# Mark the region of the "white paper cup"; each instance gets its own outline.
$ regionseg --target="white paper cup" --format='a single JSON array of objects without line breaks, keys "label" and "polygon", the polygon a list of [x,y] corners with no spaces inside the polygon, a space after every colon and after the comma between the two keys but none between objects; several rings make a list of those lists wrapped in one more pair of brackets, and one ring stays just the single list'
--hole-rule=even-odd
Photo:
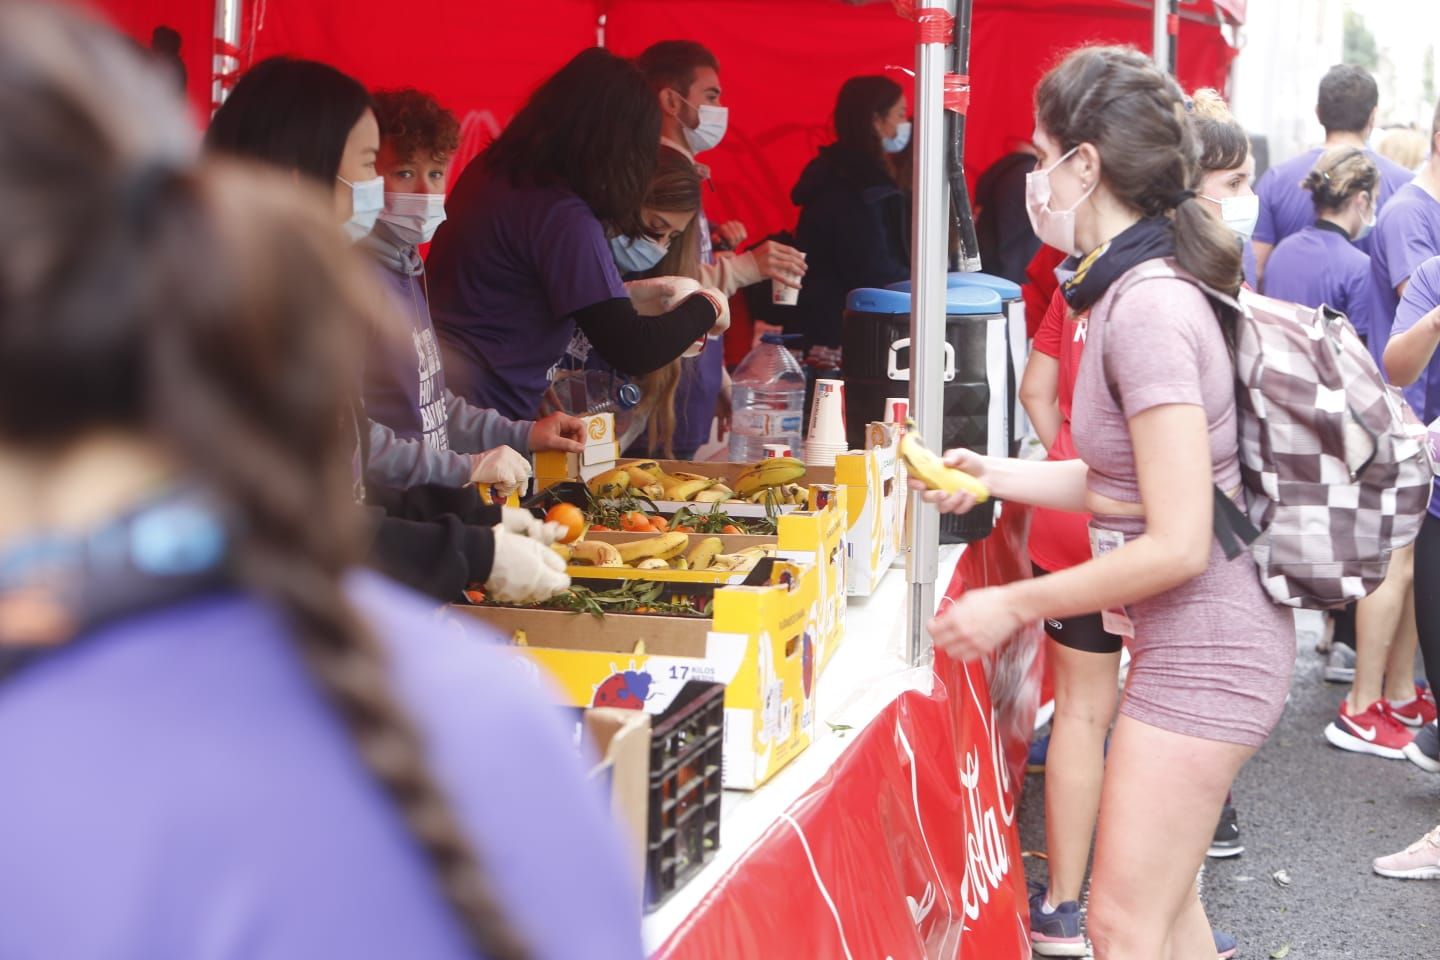
[{"label": "white paper cup", "polygon": [[846,434],[844,381],[835,379],[816,379],[808,439],[826,445],[843,445],[847,443]]},{"label": "white paper cup", "polygon": [[908,397],[899,397],[897,398],[886,398],[885,403],[883,422],[890,423],[904,424],[909,416],[909,404]]},{"label": "white paper cup", "polygon": [[795,306],[798,302],[799,290],[784,283],[777,279],[772,279],[772,303],[776,305]]},{"label": "white paper cup", "polygon": [[792,450],[789,444],[779,443],[781,444],[764,444],[764,455],[765,459],[790,457],[793,456]]}]

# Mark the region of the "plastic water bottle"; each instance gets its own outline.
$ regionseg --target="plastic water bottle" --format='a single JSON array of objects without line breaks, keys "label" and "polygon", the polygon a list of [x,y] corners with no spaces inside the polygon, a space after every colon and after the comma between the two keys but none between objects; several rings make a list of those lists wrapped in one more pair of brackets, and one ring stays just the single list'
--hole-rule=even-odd
[{"label": "plastic water bottle", "polygon": [[796,457],[803,456],[803,425],[806,385],[805,375],[798,362],[785,346],[785,336],[767,333],[733,372],[732,426],[729,442],[729,457],[732,462],[751,463],[765,458],[765,444],[787,443]]}]

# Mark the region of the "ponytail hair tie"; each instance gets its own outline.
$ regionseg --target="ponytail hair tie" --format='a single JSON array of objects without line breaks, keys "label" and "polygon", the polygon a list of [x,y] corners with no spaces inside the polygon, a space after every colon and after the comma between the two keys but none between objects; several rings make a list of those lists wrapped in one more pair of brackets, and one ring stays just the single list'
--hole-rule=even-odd
[{"label": "ponytail hair tie", "polygon": [[1172,196],[1168,204],[1169,208],[1177,208],[1187,201],[1196,199],[1197,195],[1194,191],[1186,189],[1178,192]]}]

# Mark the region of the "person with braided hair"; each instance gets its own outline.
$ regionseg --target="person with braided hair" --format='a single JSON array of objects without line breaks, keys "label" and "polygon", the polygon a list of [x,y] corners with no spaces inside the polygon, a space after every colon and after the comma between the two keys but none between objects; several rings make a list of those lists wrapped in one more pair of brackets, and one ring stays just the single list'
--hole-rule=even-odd
[{"label": "person with braided hair", "polygon": [[198,154],[186,112],[163,75],[114,33],[59,7],[4,2],[0,15],[0,203],[26,240],[0,251],[0,769],[0,896],[6,904],[0,956],[195,958],[640,958],[643,954],[623,852],[544,690],[506,653],[385,580],[356,571],[363,540],[352,495],[353,410],[362,330],[380,300],[369,270],[338,238],[327,198],[293,178]]},{"label": "person with braided hair", "polygon": [[[1231,354],[1236,317],[1202,292],[1198,282],[1233,299],[1241,287],[1242,252],[1233,232],[1193,192],[1199,151],[1180,88],[1132,47],[1085,47],[1073,52],[1042,79],[1036,93],[1037,170],[1027,183],[1027,207],[1041,241],[1068,254],[1061,289],[1071,309],[1091,312],[1073,399],[1073,437],[1079,460],[1034,462],[949,451],[948,464],[976,476],[998,498],[1091,515],[1092,560],[1046,576],[966,593],[930,622],[936,646],[953,656],[971,658],[993,650],[1028,622],[1104,611],[1104,624],[1130,638],[1133,658],[1104,770],[1088,917],[1095,960],[1213,960],[1218,949],[1198,895],[1197,880],[1232,780],[1272,731],[1283,709],[1296,649],[1290,612],[1269,601],[1249,553],[1228,561],[1211,532],[1217,499],[1240,496],[1235,372]],[[924,497],[944,510],[963,512],[975,506],[971,494],[931,491]],[[1062,905],[1039,903],[1039,914],[1058,913]]]}]

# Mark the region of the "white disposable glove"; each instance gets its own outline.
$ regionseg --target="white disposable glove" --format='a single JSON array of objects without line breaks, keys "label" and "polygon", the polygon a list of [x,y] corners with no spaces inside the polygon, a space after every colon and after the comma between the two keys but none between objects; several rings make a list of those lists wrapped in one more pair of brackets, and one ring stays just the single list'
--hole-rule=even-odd
[{"label": "white disposable glove", "polygon": [[501,496],[507,497],[527,482],[532,473],[530,462],[511,447],[504,445],[472,455],[472,469],[470,481],[477,484],[496,487]]},{"label": "white disposable glove", "polygon": [[691,278],[681,277],[659,277],[626,282],[625,286],[636,312],[642,316],[659,316],[666,313],[700,289],[700,284]]},{"label": "white disposable glove", "polygon": [[505,506],[502,510],[502,525],[506,532],[527,537],[547,546],[557,542],[563,537],[566,531],[560,524],[546,522],[536,517],[528,510]]},{"label": "white disposable glove", "polygon": [[526,536],[508,532],[503,523],[494,527],[494,559],[491,574],[485,585],[486,597],[502,602],[522,604],[544,601],[569,588],[571,579],[566,575],[564,560],[547,546]]}]

